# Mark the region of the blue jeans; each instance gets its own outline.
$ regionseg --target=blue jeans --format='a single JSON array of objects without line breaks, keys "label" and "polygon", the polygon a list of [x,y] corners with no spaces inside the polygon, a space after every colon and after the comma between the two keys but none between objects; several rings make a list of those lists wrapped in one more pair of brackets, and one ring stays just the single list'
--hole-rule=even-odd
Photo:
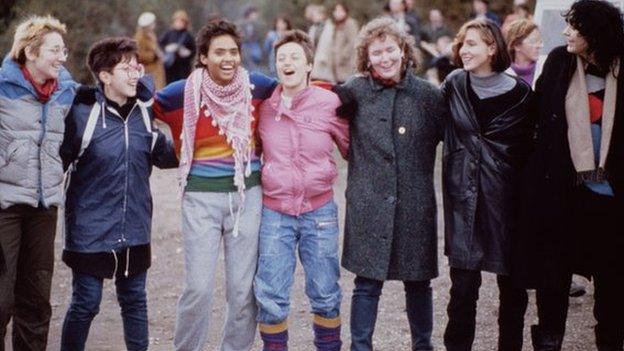
[{"label": "blue jeans", "polygon": [[[61,351],[79,351],[84,350],[92,320],[98,313],[102,295],[103,279],[93,276],[73,271],[72,292],[72,300],[64,321],[61,342]],[[117,278],[115,282],[118,300],[121,310],[126,347],[129,351],[148,350],[148,328],[146,287],[146,272],[126,278]]]},{"label": "blue jeans", "polygon": [[312,313],[329,319],[338,317],[340,313],[341,291],[338,281],[340,276],[338,253],[338,239],[339,233],[337,207],[334,200],[313,211],[296,216],[283,214],[263,207],[259,240],[259,258],[258,269],[254,280],[255,294],[259,309],[257,321],[264,324],[279,324],[287,319],[290,309],[290,296],[296,264],[297,243],[301,262],[305,272],[305,292],[311,302]]},{"label": "blue jeans", "polygon": [[[381,294],[384,282],[357,276],[355,280],[355,286],[352,298],[350,326],[352,343],[350,351],[373,351],[372,340],[377,314],[379,298]],[[406,296],[406,307],[412,342],[412,350],[417,351],[433,350],[431,339],[433,324],[433,314],[432,293],[429,280],[423,281],[404,281]]]}]

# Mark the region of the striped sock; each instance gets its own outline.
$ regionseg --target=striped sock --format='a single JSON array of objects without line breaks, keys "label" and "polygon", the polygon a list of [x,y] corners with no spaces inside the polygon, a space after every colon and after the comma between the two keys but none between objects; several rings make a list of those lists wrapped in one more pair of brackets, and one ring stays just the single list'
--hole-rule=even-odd
[{"label": "striped sock", "polygon": [[318,351],[340,351],[342,343],[341,340],[341,323],[340,316],[329,319],[324,318],[318,315],[314,315],[313,323],[314,335],[315,333],[314,344]]},{"label": "striped sock", "polygon": [[277,324],[270,325],[260,323],[259,326],[260,334],[264,344],[263,351],[288,351],[287,341],[288,343],[288,338],[287,321]]}]

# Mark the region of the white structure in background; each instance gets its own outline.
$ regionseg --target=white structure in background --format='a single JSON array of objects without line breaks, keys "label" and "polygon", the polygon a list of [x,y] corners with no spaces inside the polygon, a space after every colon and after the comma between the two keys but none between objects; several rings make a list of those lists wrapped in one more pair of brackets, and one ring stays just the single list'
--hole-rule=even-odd
[{"label": "white structure in background", "polygon": [[[566,44],[565,39],[562,33],[566,26],[566,23],[562,15],[569,9],[575,0],[537,0],[533,21],[539,26],[544,45],[535,73],[536,77],[541,73],[542,66],[547,56],[553,48]],[[624,11],[624,0],[612,0],[610,1]]]}]

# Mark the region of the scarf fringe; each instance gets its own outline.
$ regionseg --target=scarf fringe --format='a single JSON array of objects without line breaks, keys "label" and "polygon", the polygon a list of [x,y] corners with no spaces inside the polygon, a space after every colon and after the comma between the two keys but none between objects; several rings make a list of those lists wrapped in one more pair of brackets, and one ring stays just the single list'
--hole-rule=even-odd
[{"label": "scarf fringe", "polygon": [[575,184],[578,185],[582,184],[586,182],[594,182],[601,183],[606,181],[610,178],[608,174],[604,168],[600,167],[599,169],[593,170],[577,172],[576,176],[576,180]]}]

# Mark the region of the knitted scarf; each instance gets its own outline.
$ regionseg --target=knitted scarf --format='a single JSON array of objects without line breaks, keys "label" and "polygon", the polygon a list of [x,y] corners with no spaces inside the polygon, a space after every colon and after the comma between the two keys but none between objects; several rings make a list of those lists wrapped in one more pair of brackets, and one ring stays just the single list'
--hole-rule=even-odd
[{"label": "knitted scarf", "polygon": [[566,118],[568,125],[568,137],[572,161],[577,174],[577,183],[588,180],[601,182],[605,179],[605,165],[611,139],[614,120],[617,95],[617,77],[620,66],[619,59],[616,63],[615,69],[609,72],[606,77],[605,95],[603,105],[603,113],[601,125],[602,131],[600,146],[600,156],[597,168],[594,154],[590,122],[590,112],[588,94],[585,78],[585,70],[583,61],[577,55],[577,67],[572,77],[567,93],[565,103]]},{"label": "knitted scarf", "polygon": [[251,175],[252,129],[252,100],[249,77],[247,71],[242,68],[238,69],[230,83],[224,86],[217,84],[209,75],[205,69],[200,68],[193,71],[187,80],[184,93],[184,112],[182,136],[181,157],[179,172],[181,185],[184,190],[193,159],[196,126],[200,115],[201,108],[206,107],[205,117],[212,117],[212,123],[219,128],[219,134],[224,135],[228,143],[234,151],[233,157],[235,162],[234,169],[234,184],[244,200],[245,177]]}]

